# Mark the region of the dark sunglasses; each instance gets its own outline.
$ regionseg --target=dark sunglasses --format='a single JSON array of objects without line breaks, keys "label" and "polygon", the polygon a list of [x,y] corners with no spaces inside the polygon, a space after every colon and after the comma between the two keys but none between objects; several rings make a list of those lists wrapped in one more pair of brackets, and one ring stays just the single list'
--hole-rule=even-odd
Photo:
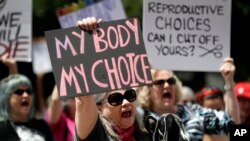
[{"label": "dark sunglasses", "polygon": [[123,94],[118,92],[110,94],[107,99],[109,104],[113,106],[117,106],[121,104],[122,104],[123,100],[125,99],[129,101],[129,102],[133,102],[135,101],[137,96],[136,95],[136,91],[132,89],[128,89],[130,90],[125,91],[124,96]]},{"label": "dark sunglasses", "polygon": [[30,95],[32,94],[31,90],[29,89],[24,90],[22,89],[16,89],[18,90],[14,91],[14,95],[15,94],[20,96],[23,95],[24,91],[25,92]]},{"label": "dark sunglasses", "polygon": [[163,80],[165,79],[163,79],[157,80],[153,82],[153,85],[163,86],[165,83],[166,82],[170,85],[175,85],[176,83],[176,81],[174,77],[172,77],[168,79]]}]

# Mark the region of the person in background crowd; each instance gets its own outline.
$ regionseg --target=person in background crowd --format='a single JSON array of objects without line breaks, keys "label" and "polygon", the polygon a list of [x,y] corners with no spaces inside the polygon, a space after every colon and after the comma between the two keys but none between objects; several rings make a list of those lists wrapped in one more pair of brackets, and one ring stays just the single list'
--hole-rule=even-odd
[{"label": "person in background crowd", "polygon": [[[41,73],[36,75],[36,93],[35,106],[37,111],[36,113],[36,117],[43,118],[43,113],[47,107],[46,102],[46,100],[44,96],[43,81],[45,73]],[[9,58],[9,54],[7,53],[5,53],[5,54],[1,56],[0,60],[4,65],[8,67],[8,71],[9,75],[16,74],[18,74],[18,67],[17,62],[15,58]]]},{"label": "person in background crowd", "polygon": [[240,116],[242,123],[243,124],[250,125],[250,82],[238,82],[235,86],[234,91],[235,89],[235,93],[239,102],[240,112]]},{"label": "person in background crowd", "polygon": [[59,99],[59,95],[56,86],[55,86],[51,95],[49,102],[47,113],[45,118],[48,124],[50,125],[52,132],[54,135],[56,141],[71,141],[74,139],[75,135],[75,120],[74,122],[75,116],[75,111],[76,109],[75,104],[75,100],[73,99],[68,99],[63,101]]},{"label": "person in background crowd", "polygon": [[197,103],[198,103],[202,106],[208,108],[219,110],[224,110],[225,108],[224,98],[223,98],[224,96],[223,91],[216,87],[204,87],[201,91],[196,94],[196,99]]},{"label": "person in background crowd", "polygon": [[182,119],[185,128],[189,134],[190,140],[195,141],[202,141],[204,134],[214,135],[218,135],[229,134],[229,126],[233,124],[240,124],[239,110],[239,106],[235,95],[233,89],[235,83],[233,77],[234,77],[235,69],[232,58],[226,58],[220,69],[222,75],[226,85],[228,88],[226,91],[225,98],[227,101],[225,108],[226,112],[220,111],[204,108],[197,104],[188,103],[185,105],[177,105],[181,97],[181,82],[174,73],[173,71],[167,70],[152,70],[153,84],[150,86],[144,86],[138,95],[138,101],[141,106],[143,112],[139,112],[145,117],[149,115],[156,117],[156,118],[165,113],[173,113],[177,115]]},{"label": "person in background crowd", "polygon": [[36,113],[34,103],[35,95],[33,92],[31,81],[24,75],[18,74],[14,74],[16,75],[11,75],[1,80],[0,85],[0,139],[6,141],[17,141],[21,140],[30,141],[53,141],[54,139],[50,129],[47,123],[42,119],[36,119],[35,116]]},{"label": "person in background crowd", "polygon": [[[209,108],[219,110],[225,110],[225,104],[223,96],[224,96],[222,90],[216,87],[204,87],[201,91],[196,94],[196,99],[197,103],[198,103],[202,106],[206,108]],[[224,135],[213,135],[205,134],[203,140],[204,141],[229,141],[229,137]]]},{"label": "person in background crowd", "polygon": [[182,86],[182,89],[181,94],[182,92],[181,98],[179,102],[179,104],[186,104],[188,102],[194,103],[195,101],[195,93],[194,92],[190,87],[186,86]]}]

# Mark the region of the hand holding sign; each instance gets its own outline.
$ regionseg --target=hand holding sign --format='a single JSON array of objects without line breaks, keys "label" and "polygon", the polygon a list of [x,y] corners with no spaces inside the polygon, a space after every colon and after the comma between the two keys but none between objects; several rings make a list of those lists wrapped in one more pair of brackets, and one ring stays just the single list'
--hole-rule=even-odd
[{"label": "hand holding sign", "polygon": [[78,22],[79,27],[74,27],[50,31],[46,31],[45,35],[51,59],[53,71],[60,97],[64,98],[103,92],[105,91],[114,90],[139,86],[152,83],[149,64],[141,33],[138,19],[128,19],[109,22],[103,22],[99,24],[97,29],[97,24],[102,20],[97,20],[93,17],[89,17]]},{"label": "hand holding sign", "polygon": [[103,21],[101,20],[103,19],[98,19],[98,22],[95,17],[87,17],[89,18],[85,18],[77,22],[78,26],[83,29],[88,30],[92,30],[97,28],[97,24],[98,24]]}]

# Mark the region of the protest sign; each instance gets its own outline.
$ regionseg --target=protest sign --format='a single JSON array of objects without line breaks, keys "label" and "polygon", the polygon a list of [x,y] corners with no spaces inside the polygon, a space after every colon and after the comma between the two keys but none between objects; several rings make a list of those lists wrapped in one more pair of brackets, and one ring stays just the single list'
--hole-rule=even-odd
[{"label": "protest sign", "polygon": [[153,68],[169,69],[183,71],[219,71],[219,68],[223,62],[223,59],[230,56],[230,40],[231,6],[231,0],[218,0],[214,1],[200,0],[148,0],[144,0],[143,7],[143,36],[149,60]]},{"label": "protest sign", "polygon": [[32,63],[33,71],[35,74],[48,73],[52,72],[52,68],[51,64],[48,50],[45,38],[43,37],[37,37],[39,38],[34,38],[33,41],[32,48],[33,46],[32,55],[33,53]]},{"label": "protest sign", "polygon": [[22,61],[29,62],[31,61],[31,38],[32,40],[31,32],[31,28],[32,6],[32,1],[30,0],[21,1],[19,0],[3,0],[1,1],[0,14],[0,56],[1,56],[6,53],[9,53],[9,57],[14,58],[18,61]]},{"label": "protest sign", "polygon": [[88,5],[90,5],[100,1],[103,1],[101,0],[85,0],[85,3]]},{"label": "protest sign", "polygon": [[90,5],[86,7],[71,13],[64,15],[61,16],[57,14],[59,22],[62,28],[65,28],[72,27],[76,26],[77,21],[87,17],[89,17],[93,16],[97,18],[101,18],[105,21],[116,20],[121,19],[125,19],[126,17],[121,0],[103,0],[101,1]]},{"label": "protest sign", "polygon": [[93,94],[113,90],[140,86],[153,83],[152,81],[149,64],[147,57],[146,52],[142,38],[140,25],[138,19],[135,18],[131,19],[127,19],[100,23],[98,28],[92,31],[86,31],[82,30],[78,27],[73,27],[48,31],[45,32],[46,41],[48,46],[51,61],[54,75],[60,97],[63,98],[74,97],[82,95]]}]

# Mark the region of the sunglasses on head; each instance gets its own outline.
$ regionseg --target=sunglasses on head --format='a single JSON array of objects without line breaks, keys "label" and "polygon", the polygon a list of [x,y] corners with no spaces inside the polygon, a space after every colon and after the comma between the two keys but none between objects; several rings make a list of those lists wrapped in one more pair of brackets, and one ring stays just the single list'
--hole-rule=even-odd
[{"label": "sunglasses on head", "polygon": [[166,81],[169,85],[175,85],[176,83],[176,81],[174,77],[172,77],[168,79],[163,80],[165,79],[155,80],[153,83],[153,85],[161,86],[165,84]]},{"label": "sunglasses on head", "polygon": [[123,100],[125,99],[129,101],[129,102],[133,102],[135,101],[137,96],[136,95],[136,91],[132,89],[128,89],[130,90],[125,91],[124,95],[121,93],[117,92],[110,94],[107,98],[108,103],[113,106],[117,106],[121,104],[122,104]]},{"label": "sunglasses on head", "polygon": [[20,96],[23,95],[24,91],[25,92],[30,95],[32,94],[31,90],[29,89],[23,90],[25,89],[16,89],[18,90],[14,91],[14,95],[15,94]]}]

